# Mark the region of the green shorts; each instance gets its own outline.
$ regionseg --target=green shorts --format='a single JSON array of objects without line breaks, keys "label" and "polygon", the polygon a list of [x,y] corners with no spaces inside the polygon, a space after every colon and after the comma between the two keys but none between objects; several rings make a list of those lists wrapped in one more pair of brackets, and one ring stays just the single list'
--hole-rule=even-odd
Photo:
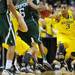
[{"label": "green shorts", "polygon": [[4,14],[1,14],[0,17],[0,45],[2,45],[2,43],[7,43],[9,45],[14,46],[15,44],[15,39],[14,32],[11,21],[10,22],[10,18],[8,14],[8,13]]},{"label": "green shorts", "polygon": [[25,21],[26,23],[28,28],[28,32],[24,33],[23,33],[19,31],[19,35],[22,39],[23,40],[28,44],[30,45],[31,43],[31,37],[33,37],[35,42],[37,43],[41,43],[41,41],[39,35],[39,29],[37,23],[33,20],[27,20]]}]

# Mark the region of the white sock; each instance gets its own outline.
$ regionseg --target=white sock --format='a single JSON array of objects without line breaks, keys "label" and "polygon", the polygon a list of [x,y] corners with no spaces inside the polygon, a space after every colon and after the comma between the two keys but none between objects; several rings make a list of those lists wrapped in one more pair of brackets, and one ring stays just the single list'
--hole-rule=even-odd
[{"label": "white sock", "polygon": [[14,64],[16,67],[17,63],[17,59],[15,59]]},{"label": "white sock", "polygon": [[12,65],[12,60],[7,60],[6,62],[6,66],[5,69],[10,69]]},{"label": "white sock", "polygon": [[16,69],[18,70],[20,68],[17,62],[17,59],[15,59],[14,64]]}]

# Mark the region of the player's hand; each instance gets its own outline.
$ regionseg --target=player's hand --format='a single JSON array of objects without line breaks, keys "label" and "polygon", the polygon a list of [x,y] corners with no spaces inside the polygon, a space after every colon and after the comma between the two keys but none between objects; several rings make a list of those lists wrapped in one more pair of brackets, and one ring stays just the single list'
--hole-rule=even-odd
[{"label": "player's hand", "polygon": [[33,38],[31,36],[31,45],[34,46],[35,46],[35,43]]},{"label": "player's hand", "polygon": [[31,45],[36,48],[37,48],[37,45],[32,36],[31,39]]}]

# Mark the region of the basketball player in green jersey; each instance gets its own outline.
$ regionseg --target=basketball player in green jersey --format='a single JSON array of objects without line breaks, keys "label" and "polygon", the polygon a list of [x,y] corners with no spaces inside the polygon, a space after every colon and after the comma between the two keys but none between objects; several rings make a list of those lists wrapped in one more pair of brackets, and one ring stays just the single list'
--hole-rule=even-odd
[{"label": "basketball player in green jersey", "polygon": [[9,46],[9,50],[7,52],[7,57],[5,70],[3,70],[2,75],[10,75],[11,74],[11,70],[12,62],[14,56],[14,52],[15,46],[14,48],[15,44],[15,37],[13,28],[10,20],[9,14],[10,10],[16,18],[20,25],[24,24],[25,23],[21,21],[20,18],[20,17],[16,12],[15,6],[13,4],[12,0],[0,0],[0,49],[1,47],[3,42],[7,43]]}]

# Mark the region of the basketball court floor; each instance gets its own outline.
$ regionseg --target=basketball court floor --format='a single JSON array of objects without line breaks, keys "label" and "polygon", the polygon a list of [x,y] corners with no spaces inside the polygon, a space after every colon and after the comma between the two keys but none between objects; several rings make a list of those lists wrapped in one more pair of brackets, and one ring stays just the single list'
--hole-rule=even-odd
[{"label": "basketball court floor", "polygon": [[33,74],[34,73],[27,73],[29,74],[25,73],[27,74],[22,73],[19,75],[75,75],[75,72],[60,72],[62,71],[51,72],[47,71],[49,72],[45,72],[43,73],[37,72]]},{"label": "basketball court floor", "polygon": [[[58,71],[52,72],[48,71],[43,73],[37,71],[33,73],[27,73],[15,74],[16,75],[75,75],[75,72],[69,72],[63,71],[65,72]],[[0,74],[1,75],[1,72]]]}]

